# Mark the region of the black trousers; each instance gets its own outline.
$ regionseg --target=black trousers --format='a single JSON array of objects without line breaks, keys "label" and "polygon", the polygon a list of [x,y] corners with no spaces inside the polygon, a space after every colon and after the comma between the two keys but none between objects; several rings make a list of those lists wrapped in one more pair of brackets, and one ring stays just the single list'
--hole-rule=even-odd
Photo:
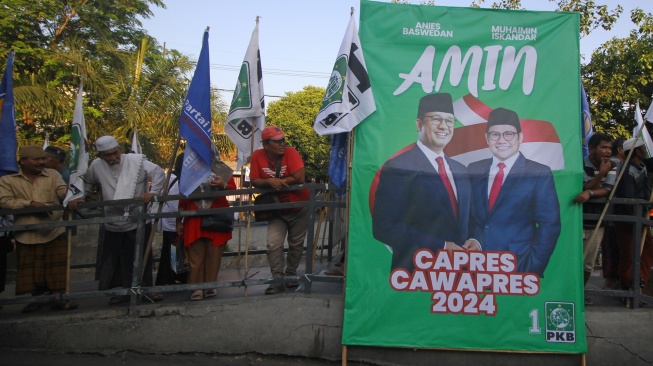
[{"label": "black trousers", "polygon": [[6,275],[7,267],[7,253],[12,250],[12,245],[10,240],[8,236],[1,236],[0,239],[0,293],[5,290]]},{"label": "black trousers", "polygon": [[[177,237],[177,233],[172,231],[162,231],[162,245],[159,264],[155,283],[157,286],[166,285],[173,285],[177,282],[183,283],[187,283],[187,277],[188,273],[177,274],[172,271],[171,260],[171,249]],[[181,242],[180,245],[184,245]]]},{"label": "black trousers", "polygon": [[[124,232],[113,232],[105,229],[104,239],[104,243],[101,254],[100,263],[99,290],[105,290],[117,287],[130,288],[132,284],[132,279],[136,241],[136,229]],[[141,283],[142,286],[153,286],[152,266],[153,258],[150,250],[150,254],[145,263],[145,271]],[[143,241],[141,256],[144,254],[146,244],[153,226],[148,223],[145,228],[144,243]]]}]

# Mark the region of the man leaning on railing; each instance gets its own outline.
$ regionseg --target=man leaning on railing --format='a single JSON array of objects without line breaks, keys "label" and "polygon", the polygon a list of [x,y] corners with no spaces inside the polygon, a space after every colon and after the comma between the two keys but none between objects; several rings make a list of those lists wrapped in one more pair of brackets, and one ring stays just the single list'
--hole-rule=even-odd
[{"label": "man leaning on railing", "polygon": [[[96,140],[96,147],[99,158],[92,162],[84,178],[88,192],[93,184],[100,184],[103,200],[114,200],[140,198],[144,203],[149,203],[155,195],[160,194],[165,177],[163,170],[157,165],[145,159],[144,155],[138,154],[123,154],[119,145],[115,138],[111,136],[102,136]],[[133,267],[136,244],[137,222],[131,220],[105,223],[105,232],[104,243],[100,257],[99,290],[105,290],[119,286],[130,288],[132,284]],[[141,211],[141,205],[137,204],[122,206],[105,206],[105,216],[137,216]],[[152,286],[152,254],[144,262],[145,269],[142,286]],[[110,299],[110,304],[116,304],[129,301],[129,295],[115,296]],[[149,293],[150,300],[158,301],[162,299],[162,293]],[[153,225],[149,222],[145,227],[145,238],[149,237]],[[75,211],[80,198],[70,202],[69,207]]]},{"label": "man leaning on railing", "polygon": [[[266,296],[284,291],[284,276],[297,276],[297,269],[302,256],[304,241],[307,233],[308,213],[307,207],[284,209],[268,221],[267,238],[267,254],[272,275],[275,281],[265,292]],[[250,178],[253,186],[259,188],[272,188],[278,191],[288,186],[305,183],[304,162],[296,149],[287,146],[286,137],[282,129],[276,126],[268,126],[262,132],[263,149],[253,151]],[[278,192],[279,202],[292,202],[309,201],[309,190],[298,190],[287,192]],[[288,243],[288,252],[284,269],[284,259],[283,246],[287,236]],[[292,288],[298,287],[299,283],[295,281],[285,282],[285,287]]]},{"label": "man leaning on railing", "polygon": [[[19,231],[15,233],[17,248],[17,266],[16,295],[31,293],[35,296],[49,294],[57,295],[66,289],[68,245],[64,227],[55,227],[31,230]],[[23,146],[19,152],[19,172],[3,176],[0,180],[0,206],[5,209],[16,209],[59,205],[65,196],[68,187],[56,170],[45,168],[46,155],[40,145]],[[57,210],[44,213],[16,215],[14,225],[26,225],[61,221],[63,212]],[[78,305],[62,300],[53,300],[49,303],[53,309],[64,310],[74,309]],[[24,313],[33,312],[45,303],[35,302],[29,304],[23,309]]]}]

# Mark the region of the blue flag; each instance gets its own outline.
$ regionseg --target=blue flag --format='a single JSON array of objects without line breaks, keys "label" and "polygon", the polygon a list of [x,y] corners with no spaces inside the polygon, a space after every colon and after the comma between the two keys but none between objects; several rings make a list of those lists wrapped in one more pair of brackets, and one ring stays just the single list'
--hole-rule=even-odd
[{"label": "blue flag", "polygon": [[211,109],[210,86],[210,72],[208,38],[209,34],[207,29],[204,34],[202,47],[196,69],[189,87],[188,93],[183,106],[179,121],[180,127],[180,134],[186,141],[185,155],[183,165],[183,173],[180,178],[180,193],[187,195],[191,193],[204,181],[209,177],[211,170],[212,143],[211,138]]},{"label": "blue flag", "polygon": [[581,125],[582,147],[583,157],[589,156],[588,144],[587,146],[588,141],[593,134],[594,133],[591,118],[588,102],[584,86],[583,86],[581,82]]},{"label": "blue flag", "polygon": [[332,135],[331,145],[330,160],[328,174],[331,179],[332,184],[340,188],[341,188],[338,193],[343,192],[346,184],[347,168],[348,132],[343,132]]},{"label": "blue flag", "polygon": [[13,86],[13,70],[14,50],[9,52],[6,66],[0,84],[0,103],[1,107],[0,112],[0,146],[3,146],[0,150],[0,176],[17,172],[18,168],[16,156],[17,147]]}]

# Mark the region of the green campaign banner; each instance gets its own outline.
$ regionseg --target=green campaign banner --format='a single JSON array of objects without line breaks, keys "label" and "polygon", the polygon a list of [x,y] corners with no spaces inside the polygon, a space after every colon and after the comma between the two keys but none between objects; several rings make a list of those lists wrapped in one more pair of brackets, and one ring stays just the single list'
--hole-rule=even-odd
[{"label": "green campaign banner", "polygon": [[579,15],[575,13],[522,11],[412,5],[361,1],[360,38],[378,109],[355,128],[343,344],[352,345],[576,353],[587,352],[584,318],[581,206],[572,202],[582,186],[582,176],[579,37]]}]

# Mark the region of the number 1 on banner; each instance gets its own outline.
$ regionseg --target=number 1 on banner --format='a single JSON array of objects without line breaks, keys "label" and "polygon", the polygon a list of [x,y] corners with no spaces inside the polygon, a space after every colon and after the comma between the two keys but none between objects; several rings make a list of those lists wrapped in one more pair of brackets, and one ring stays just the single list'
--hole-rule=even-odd
[{"label": "number 1 on banner", "polygon": [[539,326],[539,312],[537,309],[533,309],[529,314],[529,316],[531,319],[531,326],[529,329],[529,333],[534,334],[540,334],[541,330]]}]

